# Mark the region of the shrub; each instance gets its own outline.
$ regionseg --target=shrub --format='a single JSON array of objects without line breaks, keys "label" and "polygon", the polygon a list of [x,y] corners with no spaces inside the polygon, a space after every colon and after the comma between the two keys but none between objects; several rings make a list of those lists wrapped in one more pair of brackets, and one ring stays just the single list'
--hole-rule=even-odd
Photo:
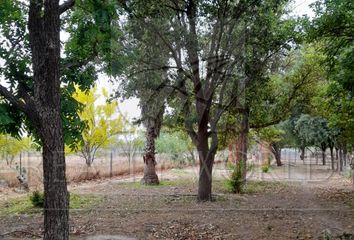
[{"label": "shrub", "polygon": [[38,191],[34,191],[30,196],[30,200],[33,206],[39,208],[43,208],[44,206],[44,193]]},{"label": "shrub", "polygon": [[271,167],[271,159],[272,161],[271,157],[267,157],[269,158],[262,164],[261,168],[262,172],[266,173],[269,172],[269,171]]},{"label": "shrub", "polygon": [[226,180],[225,185],[226,189],[228,192],[237,193],[241,193],[243,189],[245,182],[244,176],[246,175],[246,168],[244,167],[245,163],[244,161],[239,161],[235,164],[230,164],[229,163],[228,168],[232,170],[232,173],[229,179]]}]

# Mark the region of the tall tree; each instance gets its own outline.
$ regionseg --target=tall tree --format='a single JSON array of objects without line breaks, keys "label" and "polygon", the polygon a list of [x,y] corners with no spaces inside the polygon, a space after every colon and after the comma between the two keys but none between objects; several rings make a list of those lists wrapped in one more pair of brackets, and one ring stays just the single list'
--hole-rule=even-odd
[{"label": "tall tree", "polygon": [[[72,99],[71,94],[74,89],[75,82],[84,88],[91,85],[96,76],[92,63],[99,54],[103,52],[102,46],[107,46],[107,41],[111,36],[109,29],[111,10],[107,8],[108,2],[87,2],[88,8],[81,8],[73,14],[68,29],[72,36],[65,46],[65,58],[61,59],[61,52],[60,31],[62,26],[60,16],[69,18],[66,12],[74,6],[75,0],[68,0],[59,5],[59,0],[31,0],[28,6],[21,1],[3,0],[0,12],[0,27],[2,43],[0,47],[0,56],[4,63],[0,71],[1,75],[7,83],[7,87],[0,85],[0,94],[5,98],[0,108],[2,115],[7,117],[0,125],[0,130],[15,135],[24,129],[36,138],[42,147],[45,201],[44,216],[44,239],[69,239],[69,199],[65,174],[64,140],[70,143],[80,140],[80,132],[84,126],[80,121],[77,114],[78,103]],[[79,35],[85,30],[96,30],[95,34]],[[90,21],[79,21],[75,23],[81,16],[91,17]],[[82,14],[83,9],[90,9],[86,15]],[[102,43],[99,49],[97,47],[100,42]],[[72,31],[74,25],[76,31]],[[90,36],[89,40],[84,38]],[[82,44],[77,44],[79,40]],[[61,85],[66,87],[61,89]]]},{"label": "tall tree", "polygon": [[[276,16],[277,9],[283,6],[283,2],[274,1],[270,3],[261,1],[220,1],[216,2],[189,0],[187,1],[168,1],[165,5],[150,1],[149,9],[140,8],[142,1],[122,1],[130,16],[144,26],[156,40],[159,44],[154,53],[163,50],[168,52],[169,60],[160,62],[156,65],[144,65],[151,70],[167,70],[167,77],[162,87],[172,89],[173,96],[168,102],[179,116],[179,122],[183,123],[186,130],[198,150],[200,167],[198,193],[198,199],[203,201],[211,199],[212,171],[215,155],[219,145],[218,132],[222,130],[219,121],[228,109],[239,100],[242,87],[240,83],[245,78],[245,71],[239,72],[244,65],[241,57],[246,49],[245,40],[248,25],[254,25],[256,21],[252,18],[255,14],[272,13]],[[144,42],[143,47],[151,47]],[[156,92],[162,88],[155,88]]]},{"label": "tall tree", "polygon": [[[165,48],[160,48],[163,43],[160,39],[156,38],[154,31],[142,24],[143,20],[141,15],[145,11],[152,11],[156,3],[149,4],[147,8],[145,4],[139,6],[142,2],[136,1],[137,6],[133,8],[128,7],[127,3],[123,3],[123,7],[127,10],[129,20],[125,25],[125,30],[128,40],[125,46],[129,57],[124,71],[124,75],[127,81],[120,81],[120,89],[117,90],[117,94],[126,98],[135,97],[139,99],[139,104],[141,111],[141,117],[135,121],[139,124],[141,123],[145,128],[145,143],[143,159],[144,163],[144,175],[141,183],[154,185],[159,184],[159,180],[156,171],[155,143],[156,139],[159,135],[162,123],[166,105],[166,100],[170,91],[160,86],[166,81],[167,69],[163,67],[168,61],[169,53]],[[165,19],[163,18],[157,20],[161,26],[167,25]]]}]

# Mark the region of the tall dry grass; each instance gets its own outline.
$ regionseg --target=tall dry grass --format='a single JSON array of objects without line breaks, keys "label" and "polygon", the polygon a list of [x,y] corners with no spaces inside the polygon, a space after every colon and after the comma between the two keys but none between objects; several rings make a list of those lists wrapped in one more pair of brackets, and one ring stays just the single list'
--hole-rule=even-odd
[{"label": "tall dry grass", "polygon": [[[111,159],[110,154],[101,154],[96,158],[91,167],[87,167],[84,159],[76,155],[70,155],[66,157],[66,176],[69,183],[75,183],[97,179],[100,179],[119,176],[129,176],[142,175],[144,168],[144,164],[141,156],[136,156],[129,162],[127,157],[119,155],[113,156],[111,166]],[[33,189],[38,189],[42,188],[43,179],[42,160],[41,154],[37,152],[33,153],[26,153],[22,155],[22,168],[25,169],[28,180],[29,187]],[[19,158],[16,158],[11,166],[6,164],[4,161],[0,161],[0,180],[5,181],[8,187],[17,187],[20,185],[17,179],[19,172],[19,168],[20,162]],[[157,157],[158,164],[157,167],[158,171],[172,168],[174,164],[164,157]]]}]

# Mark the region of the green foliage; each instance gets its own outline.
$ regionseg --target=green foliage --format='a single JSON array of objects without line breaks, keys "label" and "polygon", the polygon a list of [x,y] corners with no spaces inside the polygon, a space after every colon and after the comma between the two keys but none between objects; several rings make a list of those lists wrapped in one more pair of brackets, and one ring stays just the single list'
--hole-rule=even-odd
[{"label": "green foliage", "polygon": [[272,158],[269,156],[266,161],[262,163],[261,168],[262,172],[264,173],[268,173],[270,171],[271,167],[271,162]]},{"label": "green foliage", "polygon": [[313,9],[315,10],[316,16],[311,23],[308,33],[310,41],[318,41],[320,50],[326,55],[326,59],[323,63],[327,65],[327,70],[331,77],[335,78],[337,82],[341,84],[343,88],[350,92],[353,96],[354,92],[354,72],[353,68],[354,60],[353,56],[354,52],[353,41],[353,18],[354,6],[353,1],[347,0],[340,1],[334,0],[320,0],[313,4]]},{"label": "green foliage", "polygon": [[235,164],[229,164],[228,167],[232,172],[230,178],[225,181],[225,187],[228,192],[235,193],[239,193],[243,192],[243,188],[245,183],[245,179],[244,177],[246,173],[246,169],[245,164],[247,164],[243,161],[239,161]]},{"label": "green foliage", "polygon": [[[75,6],[69,14],[62,14],[62,29],[69,34],[69,38],[63,42],[64,55],[61,61],[61,104],[64,133],[64,140],[66,144],[72,146],[81,140],[81,132],[85,126],[77,114],[82,105],[71,97],[75,89],[75,85],[79,85],[82,90],[89,89],[97,78],[95,64],[101,64],[105,72],[119,71],[118,67],[119,43],[118,39],[120,31],[118,27],[112,29],[112,23],[117,20],[115,5],[113,1],[76,1]],[[27,28],[28,10],[28,5],[19,0],[2,0],[0,12],[0,33],[1,37],[0,54],[1,65],[0,76],[8,91],[14,96],[22,101],[24,94],[34,97],[31,55]],[[0,97],[0,132],[10,134],[14,136],[21,136],[25,131],[33,137],[33,141],[40,143],[39,135],[26,115],[19,111],[6,100]]]},{"label": "green foliage", "polygon": [[45,197],[43,192],[35,191],[30,195],[30,200],[33,206],[37,208],[43,208],[44,206]]},{"label": "green foliage", "polygon": [[181,132],[162,132],[159,137],[156,141],[156,149],[158,153],[163,153],[168,154],[171,158],[171,160],[182,164],[188,162],[195,162],[194,149],[195,149],[193,144],[189,138],[185,133]]}]

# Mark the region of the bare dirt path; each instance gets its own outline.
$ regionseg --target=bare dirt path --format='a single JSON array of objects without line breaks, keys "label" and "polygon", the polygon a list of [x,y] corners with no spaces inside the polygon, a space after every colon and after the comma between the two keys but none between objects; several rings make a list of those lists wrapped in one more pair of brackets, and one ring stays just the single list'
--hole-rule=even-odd
[{"label": "bare dirt path", "polygon": [[[124,179],[105,180],[72,186],[70,191],[82,194],[90,194],[102,196],[105,200],[89,209],[77,209],[71,211],[71,227],[72,239],[202,239],[324,239],[354,239],[354,211],[350,206],[354,201],[354,189],[348,180],[337,174],[333,174],[324,167],[301,165],[285,165],[280,168],[274,167],[269,174],[264,174],[255,169],[249,176],[250,183],[245,194],[229,194],[224,191],[223,182],[228,173],[222,165],[216,167],[213,186],[216,201],[205,203],[197,203],[195,199],[197,172],[197,168],[175,169],[164,172],[159,177],[163,180],[161,186],[151,187],[141,186],[139,183],[140,175]],[[41,234],[42,215],[32,215],[6,216],[0,218],[0,234],[18,229],[24,231],[10,236],[18,239],[30,238],[29,233]]]}]

